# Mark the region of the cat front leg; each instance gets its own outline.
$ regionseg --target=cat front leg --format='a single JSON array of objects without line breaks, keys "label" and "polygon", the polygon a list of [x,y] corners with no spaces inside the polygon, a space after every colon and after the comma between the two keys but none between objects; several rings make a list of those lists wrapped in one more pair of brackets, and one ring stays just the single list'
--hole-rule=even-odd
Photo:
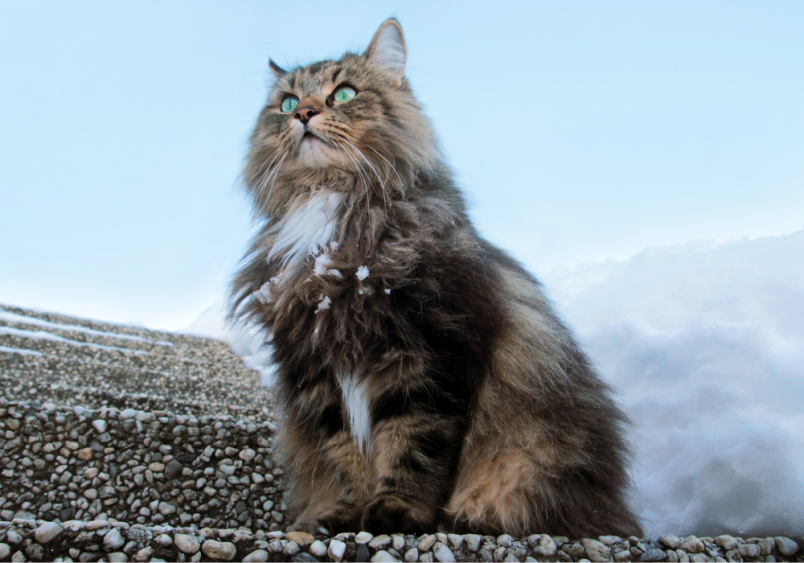
[{"label": "cat front leg", "polygon": [[336,502],[316,516],[318,526],[325,529],[331,534],[355,531],[359,530],[363,510],[373,488],[374,480],[369,467],[359,448],[348,431],[343,430],[336,433],[327,440],[324,446],[324,454],[333,470],[340,490],[339,496]]},{"label": "cat front leg", "polygon": [[307,531],[315,534],[324,532],[331,534],[359,529],[363,509],[374,488],[373,476],[368,463],[349,432],[335,384],[326,378],[316,384],[297,387],[291,397],[287,411],[282,442],[285,461],[293,480],[288,499],[298,515],[293,529]]},{"label": "cat front leg", "polygon": [[361,528],[374,534],[395,532],[412,533],[435,530],[443,515],[443,508],[452,490],[467,418],[467,409],[464,401],[429,381],[416,389],[392,389],[374,404],[372,411],[373,428],[372,465],[376,481],[374,494],[363,511]]}]

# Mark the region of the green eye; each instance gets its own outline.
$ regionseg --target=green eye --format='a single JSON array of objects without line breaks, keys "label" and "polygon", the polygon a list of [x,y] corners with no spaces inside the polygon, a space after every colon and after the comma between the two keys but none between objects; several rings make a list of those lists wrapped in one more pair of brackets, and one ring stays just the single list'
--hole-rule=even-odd
[{"label": "green eye", "polygon": [[281,111],[285,113],[289,113],[293,111],[297,106],[299,102],[298,98],[294,96],[287,96],[282,102],[281,107]]},{"label": "green eye", "polygon": [[350,100],[355,97],[357,92],[351,87],[342,87],[337,89],[334,93],[333,97],[335,101],[340,102],[345,102]]}]

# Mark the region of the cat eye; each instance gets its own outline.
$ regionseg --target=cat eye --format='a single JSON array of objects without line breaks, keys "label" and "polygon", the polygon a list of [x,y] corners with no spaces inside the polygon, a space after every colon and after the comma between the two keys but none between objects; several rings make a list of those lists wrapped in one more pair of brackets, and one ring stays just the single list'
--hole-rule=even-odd
[{"label": "cat eye", "polygon": [[285,113],[289,113],[293,111],[298,105],[299,101],[295,96],[287,96],[282,102],[281,107],[281,111]]},{"label": "cat eye", "polygon": [[333,97],[336,102],[344,102],[348,101],[352,99],[356,96],[357,92],[353,88],[346,86],[338,88],[334,93]]}]

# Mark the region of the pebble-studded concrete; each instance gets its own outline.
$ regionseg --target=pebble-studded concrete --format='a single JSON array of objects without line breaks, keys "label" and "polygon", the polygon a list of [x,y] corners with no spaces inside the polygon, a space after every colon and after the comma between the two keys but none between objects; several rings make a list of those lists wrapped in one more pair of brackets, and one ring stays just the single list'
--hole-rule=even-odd
[{"label": "pebble-studded concrete", "polygon": [[0,306],[0,561],[352,561],[783,561],[804,561],[804,539],[663,536],[658,539],[608,536],[578,539],[537,534],[525,537],[442,534],[372,536],[364,532],[327,537],[289,531],[283,503],[283,471],[273,463],[275,411],[270,393],[259,385],[259,373],[248,371],[222,342]]}]

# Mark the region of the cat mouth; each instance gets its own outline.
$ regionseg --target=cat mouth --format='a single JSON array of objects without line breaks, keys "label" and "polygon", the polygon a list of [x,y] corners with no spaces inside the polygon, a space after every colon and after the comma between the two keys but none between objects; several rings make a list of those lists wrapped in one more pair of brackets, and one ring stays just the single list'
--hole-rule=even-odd
[{"label": "cat mouth", "polygon": [[321,143],[328,144],[326,140],[321,137],[310,130],[306,130],[303,135],[300,141],[300,144],[306,141],[314,144],[315,142]]}]

